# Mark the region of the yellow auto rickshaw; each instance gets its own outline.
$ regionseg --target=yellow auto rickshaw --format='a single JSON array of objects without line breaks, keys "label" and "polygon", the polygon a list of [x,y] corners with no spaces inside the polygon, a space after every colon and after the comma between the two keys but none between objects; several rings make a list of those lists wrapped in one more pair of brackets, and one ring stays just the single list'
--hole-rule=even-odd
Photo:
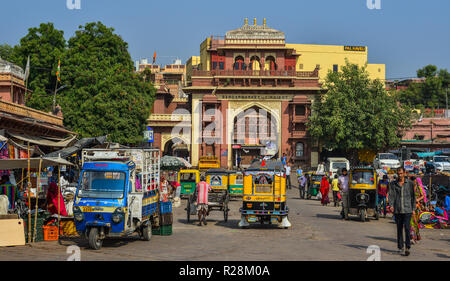
[{"label": "yellow auto rickshaw", "polygon": [[232,196],[242,196],[243,190],[243,173],[238,171],[231,171],[229,172],[228,181],[228,186],[229,194]]},{"label": "yellow auto rickshaw", "polygon": [[241,215],[240,227],[247,227],[252,223],[258,222],[262,224],[266,223],[279,225],[284,228],[292,226],[288,220],[288,209],[286,199],[286,175],[281,161],[259,161],[253,163],[244,173],[243,205],[240,209]]},{"label": "yellow auto rickshaw", "polygon": [[355,167],[350,170],[349,177],[349,209],[344,211],[344,218],[348,219],[348,214],[359,216],[362,222],[368,220],[369,215],[377,219],[379,218],[379,213],[377,209],[377,174],[375,169],[371,167]]},{"label": "yellow auto rickshaw", "polygon": [[194,170],[190,169],[191,170],[179,170],[177,179],[181,186],[181,196],[186,195],[192,194],[194,193],[196,188],[196,184],[200,181],[200,173],[198,170]]}]

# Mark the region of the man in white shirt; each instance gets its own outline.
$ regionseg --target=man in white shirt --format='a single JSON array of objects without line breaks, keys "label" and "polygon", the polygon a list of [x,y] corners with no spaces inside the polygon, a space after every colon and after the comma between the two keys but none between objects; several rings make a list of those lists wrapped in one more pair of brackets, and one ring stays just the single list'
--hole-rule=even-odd
[{"label": "man in white shirt", "polygon": [[291,181],[290,176],[291,166],[290,168],[289,164],[288,162],[285,166],[286,180],[286,184],[288,189],[291,189]]},{"label": "man in white shirt", "polygon": [[338,186],[340,190],[342,193],[342,203],[343,208],[341,213],[342,217],[346,220],[348,220],[349,200],[349,176],[346,168],[342,168],[342,175],[339,177],[338,182]]}]

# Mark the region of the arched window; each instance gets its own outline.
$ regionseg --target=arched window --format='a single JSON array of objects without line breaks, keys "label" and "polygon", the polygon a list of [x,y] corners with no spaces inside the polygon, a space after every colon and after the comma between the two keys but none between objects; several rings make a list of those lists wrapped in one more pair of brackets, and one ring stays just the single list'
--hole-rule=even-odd
[{"label": "arched window", "polygon": [[275,58],[272,56],[268,56],[265,60],[265,70],[269,70],[272,71],[277,70],[277,66]]},{"label": "arched window", "polygon": [[299,142],[297,143],[296,144],[295,149],[295,153],[296,157],[303,157],[304,153],[304,147],[303,143]]},{"label": "arched window", "polygon": [[234,69],[237,70],[243,70],[244,68],[244,58],[242,56],[238,56],[235,58]]},{"label": "arched window", "polygon": [[255,56],[252,56],[250,59],[250,70],[260,70],[260,61],[259,57]]}]

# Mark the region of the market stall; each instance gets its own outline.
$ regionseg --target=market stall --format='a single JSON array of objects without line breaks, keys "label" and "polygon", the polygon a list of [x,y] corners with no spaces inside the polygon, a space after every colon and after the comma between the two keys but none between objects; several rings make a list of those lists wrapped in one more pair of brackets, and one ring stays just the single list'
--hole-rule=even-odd
[{"label": "market stall", "polygon": [[[26,223],[23,228],[26,229],[25,236],[28,243],[37,242],[38,238],[36,233],[42,228],[49,231],[44,232],[44,236],[51,234],[53,238],[59,238],[61,215],[66,215],[64,201],[61,195],[61,168],[74,165],[72,163],[59,157],[41,157],[39,158],[13,159],[0,159],[0,170],[16,171],[16,173],[21,175],[20,179],[14,184],[2,182],[3,186],[3,199],[8,201],[8,212],[6,220],[0,220],[0,229],[2,224],[10,224],[12,219],[18,220],[17,224],[21,224],[22,218]],[[43,225],[41,217],[51,217],[51,214],[46,213],[48,210],[53,213],[55,223],[54,227],[50,227]],[[3,237],[0,240],[6,241],[16,238],[17,233],[6,233],[2,232]],[[45,210],[39,207],[43,207],[42,203],[46,204]],[[48,182],[41,179],[49,178]],[[51,171],[52,177],[48,177]]]}]

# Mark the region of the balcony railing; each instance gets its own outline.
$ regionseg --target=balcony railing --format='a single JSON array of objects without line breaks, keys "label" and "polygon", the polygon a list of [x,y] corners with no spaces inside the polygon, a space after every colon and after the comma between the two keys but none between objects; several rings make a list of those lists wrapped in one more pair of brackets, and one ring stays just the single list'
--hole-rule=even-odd
[{"label": "balcony railing", "polygon": [[306,71],[284,70],[213,70],[209,71],[197,70],[193,70],[192,76],[208,77],[221,76],[264,76],[268,77],[272,76],[285,77],[305,77],[318,78],[318,71],[317,69],[313,71]]}]

